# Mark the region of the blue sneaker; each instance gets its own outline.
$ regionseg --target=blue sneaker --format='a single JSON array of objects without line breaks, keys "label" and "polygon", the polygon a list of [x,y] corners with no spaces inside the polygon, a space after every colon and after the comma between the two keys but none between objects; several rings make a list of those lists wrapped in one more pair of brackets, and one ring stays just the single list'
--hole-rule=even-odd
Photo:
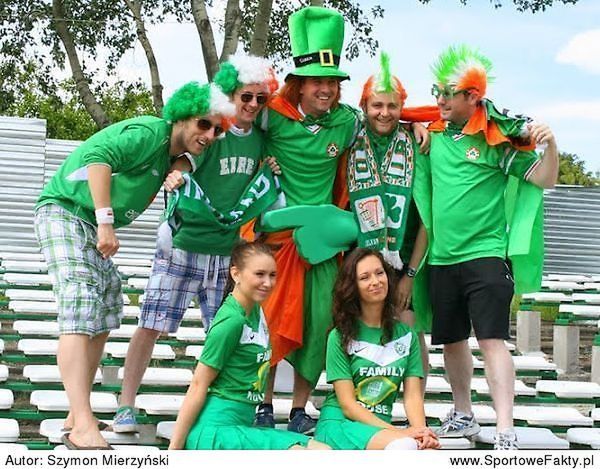
[{"label": "blue sneaker", "polygon": [[112,428],[113,432],[118,433],[132,433],[137,432],[137,426],[136,413],[134,408],[129,406],[122,406],[124,407],[119,407],[117,411],[113,420]]},{"label": "blue sneaker", "polygon": [[254,427],[275,428],[275,421],[273,412],[270,408],[261,407],[256,413],[254,421]]},{"label": "blue sneaker", "polygon": [[317,420],[311,417],[303,410],[297,412],[294,416],[289,422],[287,427],[288,431],[304,434],[306,435],[312,433],[317,423]]}]

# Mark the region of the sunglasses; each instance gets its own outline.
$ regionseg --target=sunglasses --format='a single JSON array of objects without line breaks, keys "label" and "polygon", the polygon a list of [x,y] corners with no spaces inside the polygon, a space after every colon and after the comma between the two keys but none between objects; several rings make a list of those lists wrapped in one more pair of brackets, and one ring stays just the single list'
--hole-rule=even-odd
[{"label": "sunglasses", "polygon": [[224,131],[223,127],[219,124],[215,125],[209,120],[200,118],[201,119],[197,119],[197,126],[199,130],[204,131],[208,131],[212,128],[214,128],[214,136],[216,137],[222,134]]},{"label": "sunglasses", "polygon": [[266,95],[262,94],[254,94],[249,92],[245,92],[240,95],[241,102],[245,103],[249,103],[255,98],[256,98],[256,102],[260,105],[264,105],[267,101],[268,97]]},{"label": "sunglasses", "polygon": [[434,84],[431,91],[432,95],[437,99],[441,96],[445,99],[451,99],[455,96],[461,94],[468,94],[470,90],[455,90],[452,86],[447,86],[441,87],[436,84]]}]

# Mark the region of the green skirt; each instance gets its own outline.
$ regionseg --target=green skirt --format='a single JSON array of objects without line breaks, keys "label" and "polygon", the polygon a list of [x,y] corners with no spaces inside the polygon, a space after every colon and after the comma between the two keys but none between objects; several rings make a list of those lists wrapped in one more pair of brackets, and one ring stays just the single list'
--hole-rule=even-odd
[{"label": "green skirt", "polygon": [[276,429],[252,427],[255,411],[255,405],[231,400],[209,395],[197,420],[190,430],[186,442],[185,449],[192,450],[285,450],[295,445],[306,446],[309,439],[306,435]]},{"label": "green skirt", "polygon": [[315,432],[315,440],[319,441],[328,445],[335,450],[363,450],[367,448],[369,442],[373,436],[382,430],[381,428],[350,420],[345,417],[339,407],[326,405],[322,408],[317,426]]}]

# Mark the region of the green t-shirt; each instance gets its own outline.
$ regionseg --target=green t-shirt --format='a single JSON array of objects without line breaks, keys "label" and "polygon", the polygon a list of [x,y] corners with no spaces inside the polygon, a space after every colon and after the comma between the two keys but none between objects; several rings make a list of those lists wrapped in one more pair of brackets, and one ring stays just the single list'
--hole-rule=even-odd
[{"label": "green t-shirt", "polygon": [[432,133],[430,154],[432,185],[433,242],[430,251],[429,263],[436,265],[454,264],[483,257],[494,257],[505,258],[507,249],[507,227],[504,202],[504,196],[509,174],[526,180],[537,166],[538,160],[535,152],[521,152],[506,144],[489,147],[482,132],[472,136],[462,134],[461,129],[449,123],[445,132]]},{"label": "green t-shirt", "polygon": [[129,224],[143,212],[153,200],[161,186],[170,167],[169,147],[172,125],[160,118],[149,116],[142,116],[115,123],[94,134],[69,155],[43,190],[38,200],[36,208],[47,204],[57,204],[91,224],[96,225],[95,210],[88,183],[88,173],[87,166],[93,164],[104,164],[112,168],[111,192],[111,204],[114,214],[116,228]]},{"label": "green t-shirt", "polygon": [[[380,418],[388,422],[391,420],[392,407],[404,379],[408,377],[423,377],[422,364],[418,339],[416,333],[405,324],[396,321],[391,341],[381,345],[382,329],[370,327],[359,321],[357,337],[349,343],[347,352],[342,349],[340,332],[334,328],[329,335],[327,345],[326,366],[327,380],[330,384],[338,380],[353,380],[357,401]],[[323,405],[340,406],[334,391],[327,396]]]},{"label": "green t-shirt", "polygon": [[270,368],[271,350],[267,325],[262,309],[257,304],[248,317],[243,308],[233,296],[229,295],[217,312],[207,336],[203,350],[199,361],[204,364],[220,372],[209,388],[209,394],[244,403],[258,404],[263,401],[265,389]]},{"label": "green t-shirt", "polygon": [[[202,153],[196,160],[198,166],[193,176],[215,208],[221,212],[225,212],[235,206],[244,191],[256,173],[263,155],[263,135],[261,129],[254,127],[247,134],[233,126],[223,138],[217,140]],[[176,221],[182,223],[173,236],[173,245],[177,248],[192,252],[215,255],[229,255],[234,245],[239,240],[239,229],[227,229],[218,224],[206,211],[194,217],[186,217]]]},{"label": "green t-shirt", "polygon": [[292,120],[271,109],[263,116],[262,128],[266,130],[266,155],[275,156],[283,172],[279,177],[282,189],[286,197],[287,206],[332,204],[333,186],[340,156],[352,145],[358,129],[358,120],[354,111],[345,105],[341,105],[319,119],[306,118],[302,121]]}]

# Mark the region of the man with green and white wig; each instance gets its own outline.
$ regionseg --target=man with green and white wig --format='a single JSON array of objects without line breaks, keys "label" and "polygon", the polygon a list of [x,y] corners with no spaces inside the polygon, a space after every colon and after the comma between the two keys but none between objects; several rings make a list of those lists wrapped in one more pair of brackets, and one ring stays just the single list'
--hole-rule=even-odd
[{"label": "man with green and white wig", "polygon": [[[234,245],[240,238],[240,225],[272,204],[276,191],[264,191],[264,196],[259,198],[252,196],[260,193],[264,182],[275,185],[267,167],[257,175],[264,155],[263,133],[253,122],[277,86],[271,66],[266,59],[244,54],[235,54],[222,64],[212,83],[232,100],[235,113],[226,132],[196,158],[196,170],[182,176],[187,183],[169,198],[165,224],[160,227],[153,267],[146,289],[137,330],[133,335],[125,362],[125,372],[119,407],[112,426],[115,432],[133,432],[137,427],[134,406],[136,394],[151,357],[153,348],[160,334],[176,332],[191,301],[196,297],[201,310],[205,330],[209,329],[215,314],[221,303],[229,272],[230,254]],[[252,208],[246,211],[249,199],[253,201]],[[240,215],[232,218],[232,212]]]},{"label": "man with green and white wig", "polygon": [[121,280],[111,259],[120,247],[115,229],[129,224],[147,208],[164,182],[166,187],[172,188],[180,184],[180,172],[171,170],[174,165],[190,170],[193,160],[190,155],[198,155],[212,142],[221,127],[222,117],[231,114],[232,106],[227,98],[217,87],[191,82],[180,88],[166,104],[163,118],[144,116],[118,122],[96,133],[70,154],[43,190],[36,207],[35,231],[51,277],[58,307],[59,341],[57,360],[71,410],[64,424],[66,431],[62,441],[71,449],[105,449],[110,448],[101,434],[98,421],[94,418],[90,404],[91,387],[109,332],[119,327],[123,311]]},{"label": "man with green and white wig", "polygon": [[[425,226],[430,247],[428,257],[430,298],[433,310],[432,344],[444,344],[445,366],[452,389],[455,405],[437,433],[441,437],[471,437],[480,431],[472,413],[470,385],[473,371],[472,358],[467,340],[473,328],[485,361],[485,372],[497,416],[495,449],[518,449],[512,418],[515,374],[512,358],[504,343],[509,336],[510,304],[514,292],[539,291],[543,261],[543,222],[542,189],[554,187],[558,173],[558,152],[554,136],[547,126],[499,112],[485,96],[491,62],[477,50],[467,46],[452,46],[442,53],[432,68],[436,80],[432,90],[442,118],[429,127],[432,137],[429,158],[418,158],[414,196]],[[541,159],[534,151],[536,144],[546,146]]]}]

